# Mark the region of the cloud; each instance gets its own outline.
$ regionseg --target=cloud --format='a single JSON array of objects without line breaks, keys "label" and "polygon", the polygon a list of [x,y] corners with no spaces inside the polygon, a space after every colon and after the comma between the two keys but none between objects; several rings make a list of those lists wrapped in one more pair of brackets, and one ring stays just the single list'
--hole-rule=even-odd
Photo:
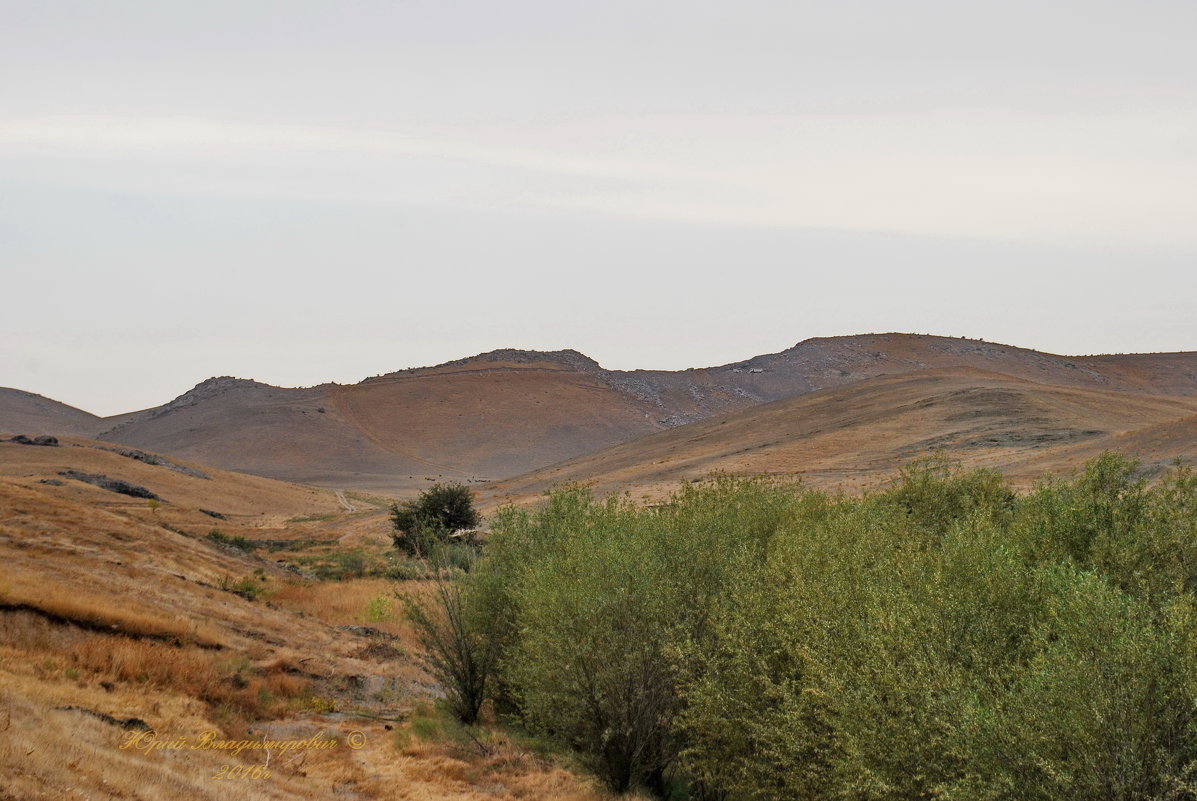
[{"label": "cloud", "polygon": [[[1051,114],[995,109],[956,110],[945,112],[806,115],[606,117],[535,127],[478,126],[440,129],[377,130],[174,117],[58,117],[0,121],[0,155],[18,158],[35,181],[40,164],[59,181],[74,180],[144,192],[275,196],[341,202],[397,202],[476,209],[528,209],[725,225],[879,231],[922,235],[975,237],[1057,244],[1081,243],[1196,251],[1197,157],[1189,144],[1197,130],[1197,116],[1187,113]],[[69,172],[53,167],[63,159],[73,160]]]}]

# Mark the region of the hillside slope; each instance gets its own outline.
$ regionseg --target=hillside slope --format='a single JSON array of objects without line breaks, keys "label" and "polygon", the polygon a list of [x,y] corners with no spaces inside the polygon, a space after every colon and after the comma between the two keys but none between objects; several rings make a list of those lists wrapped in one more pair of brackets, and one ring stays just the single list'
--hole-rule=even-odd
[{"label": "hillside slope", "polygon": [[[408,720],[434,701],[438,688],[421,667],[415,634],[401,613],[393,580],[370,577],[318,582],[301,570],[303,551],[355,556],[368,539],[374,548],[390,546],[385,509],[355,495],[356,510],[329,492],[231,472],[143,452],[114,453],[112,444],[64,437],[57,447],[0,442],[0,800],[51,801],[67,798],[153,798],[311,801],[339,796],[371,801],[413,796],[431,801],[491,797],[497,785],[528,801],[611,801],[613,796],[591,790],[586,779],[524,755],[523,747],[497,745],[487,753],[413,735]],[[240,753],[202,745],[209,732],[220,741],[248,741],[268,746]],[[289,753],[268,741],[301,742],[314,739],[334,746]],[[159,496],[157,504],[94,484],[100,477],[125,490],[143,489]],[[406,596],[419,598],[429,588],[418,579],[403,582]],[[229,765],[256,769],[258,781],[241,781]],[[146,747],[155,736],[158,744],[186,742],[156,751]]]},{"label": "hillside slope", "polygon": [[1106,448],[1117,448],[1157,463],[1178,456],[1197,457],[1197,396],[1175,397],[1047,385],[982,370],[955,368],[879,377],[765,404],[649,436],[498,483],[485,490],[489,501],[524,500],[558,483],[589,483],[600,493],[631,491],[635,497],[658,498],[677,483],[719,471],[742,474],[779,474],[799,476],[817,485],[851,489],[877,484],[911,461],[938,449],[966,464],[999,468],[1018,481],[1052,470],[1066,470]]},{"label": "hillside slope", "polygon": [[48,434],[59,434],[83,436],[93,435],[107,427],[104,419],[84,411],[36,394],[16,389],[0,387],[0,433]]},{"label": "hillside slope", "polygon": [[[101,439],[265,476],[331,487],[345,487],[406,494],[442,478],[475,482],[503,479],[677,427],[786,398],[881,377],[941,369],[978,369],[1050,386],[1174,396],[1197,396],[1197,353],[1067,357],[975,340],[904,334],[877,334],[805,340],[786,350],[722,366],[681,371],[609,370],[574,350],[547,352],[500,350],[432,367],[408,369],[371,378],[354,385],[326,384],[310,388],[288,389],[229,377],[209,379],[165,406],[105,419]],[[22,417],[6,418],[0,406],[0,428],[19,432]]]}]

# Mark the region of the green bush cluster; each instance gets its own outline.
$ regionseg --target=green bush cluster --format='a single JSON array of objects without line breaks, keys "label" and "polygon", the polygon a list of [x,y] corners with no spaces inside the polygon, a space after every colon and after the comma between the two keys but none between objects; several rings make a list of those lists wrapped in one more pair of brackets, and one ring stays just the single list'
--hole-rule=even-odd
[{"label": "green bush cluster", "polygon": [[723,477],[683,487],[663,506],[645,510],[620,499],[596,501],[581,489],[559,489],[537,510],[502,509],[478,565],[453,584],[451,600],[456,636],[441,640],[458,664],[469,662],[473,712],[488,698],[498,712],[582,754],[614,790],[643,786],[660,794],[709,799],[1192,799],[1197,790],[1197,476],[1179,467],[1152,488],[1136,476],[1135,463],[1106,453],[1072,480],[1049,479],[1019,497],[992,471],[965,472],[935,457],[910,466],[894,486],[855,499],[774,482]]},{"label": "green bush cluster", "polygon": [[459,539],[460,533],[477,527],[480,519],[473,505],[473,493],[463,484],[434,484],[415,499],[391,505],[391,519],[395,531],[393,537],[395,547],[401,552],[420,559],[429,556],[432,550],[441,546],[452,546],[457,552],[472,545],[472,541]]},{"label": "green bush cluster", "polygon": [[251,601],[257,600],[266,590],[262,583],[268,581],[263,571],[259,570],[251,577],[247,576],[237,580],[231,579],[228,575],[222,576],[219,586],[221,590],[231,592]]},{"label": "green bush cluster", "polygon": [[215,543],[237,549],[248,553],[258,547],[258,543],[254,541],[239,535],[227,535],[217,529],[213,529],[208,533],[208,538]]}]

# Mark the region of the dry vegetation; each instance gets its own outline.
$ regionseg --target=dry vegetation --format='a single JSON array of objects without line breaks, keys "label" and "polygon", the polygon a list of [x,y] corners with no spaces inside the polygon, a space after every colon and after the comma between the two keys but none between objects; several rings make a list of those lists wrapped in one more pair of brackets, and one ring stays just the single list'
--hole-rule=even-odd
[{"label": "dry vegetation", "polygon": [[937,448],[968,466],[997,469],[1023,489],[1046,472],[1065,474],[1109,448],[1127,454],[1160,471],[1178,456],[1197,457],[1197,397],[1057,386],[975,369],[954,368],[883,376],[780,400],[667,431],[489,485],[481,493],[488,504],[534,500],[555,484],[588,483],[600,495],[629,492],[638,500],[657,501],[666,497],[680,481],[694,480],[718,471],[734,474],[801,477],[810,486],[857,493],[892,479],[904,464]]},{"label": "dry vegetation", "polygon": [[[0,443],[0,800],[73,798],[214,799],[556,799],[592,801],[609,798],[578,766],[538,742],[488,724],[465,730],[429,705],[441,690],[420,665],[418,641],[395,590],[419,598],[431,588],[420,571],[392,560],[385,498],[349,493],[353,513],[328,491],[196,466],[210,481],[114,454],[89,441],[64,438],[59,448]],[[719,468],[742,474],[803,474],[808,484],[856,491],[893,475],[904,461],[933,446],[945,447],[970,465],[1001,468],[1016,479],[1076,466],[1107,445],[1155,462],[1197,452],[1197,399],[1034,383],[1038,368],[1030,361],[1019,379],[968,369],[875,378],[671,430],[488,489],[481,505],[486,513],[507,495],[524,502],[561,479],[594,480],[600,493],[632,491],[636,501],[656,499],[682,481]],[[195,737],[208,730],[232,737],[304,739],[321,733],[338,738],[338,747],[273,759],[270,780],[213,780],[221,764],[262,764],[251,751],[233,759],[211,751],[140,753],[118,747],[142,723],[165,736]],[[567,369],[495,363],[435,374],[425,387],[452,389],[465,399],[496,369],[519,373],[506,404],[551,397]],[[422,398],[421,384],[399,375],[364,385],[311,419],[342,419],[391,438],[406,435],[400,424],[376,419],[383,397]],[[105,475],[150,489],[163,499],[155,505],[59,476],[68,469]],[[438,433],[437,447],[419,451],[411,478],[423,489],[424,458],[446,445]],[[534,437],[532,427],[507,431],[507,451]],[[1110,374],[1133,387],[1131,366],[1109,359]],[[474,469],[490,469],[485,448],[469,455]],[[318,570],[345,580],[317,581],[302,572]],[[348,747],[354,730],[366,735],[363,748]]]},{"label": "dry vegetation", "polygon": [[[360,511],[350,514],[329,494],[262,479],[210,471],[218,479],[204,481],[87,447],[42,448],[0,444],[0,799],[43,800],[102,798],[175,799],[426,799],[497,798],[591,800],[607,798],[575,770],[482,728],[470,736],[427,709],[437,690],[415,657],[416,642],[395,589],[419,596],[425,584],[374,578],[323,582],[302,578],[279,563],[297,556],[365,548],[375,553],[387,539],[380,499],[354,498]],[[262,766],[265,755],[249,750],[236,757],[210,749],[143,752],[121,747],[144,726],[162,738],[197,742],[205,731],[229,738],[304,740],[318,735],[336,738],[335,748],[271,755],[269,779],[217,779],[222,765]],[[156,507],[88,485],[40,483],[65,468],[86,469],[151,487],[169,502]],[[218,521],[199,509],[237,510]],[[364,747],[349,747],[352,732],[364,734]],[[291,541],[309,546],[296,552],[277,544]],[[207,536],[215,528],[225,533],[224,542]]]},{"label": "dry vegetation", "polygon": [[140,638],[195,644],[210,648],[219,648],[223,645],[216,629],[203,621],[178,615],[168,616],[143,610],[124,601],[78,594],[77,588],[70,588],[45,577],[34,580],[22,575],[10,575],[0,585],[0,610],[29,610],[55,622],[73,624],[81,628],[106,630]]}]

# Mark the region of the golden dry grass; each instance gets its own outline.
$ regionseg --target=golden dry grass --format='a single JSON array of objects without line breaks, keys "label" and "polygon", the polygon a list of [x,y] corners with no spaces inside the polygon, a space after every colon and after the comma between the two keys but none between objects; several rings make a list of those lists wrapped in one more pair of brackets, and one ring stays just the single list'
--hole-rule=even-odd
[{"label": "golden dry grass", "polygon": [[[194,509],[152,510],[89,486],[46,486],[27,475],[5,478],[0,454],[0,783],[0,799],[45,800],[96,798],[181,799],[324,799],[343,795],[368,801],[393,798],[498,798],[591,801],[606,798],[573,772],[515,751],[472,752],[451,741],[420,742],[399,751],[384,721],[428,701],[431,684],[418,665],[415,640],[393,589],[422,594],[423,583],[367,579],[334,583],[302,582],[270,561],[217,545],[205,535],[212,525]],[[263,755],[248,752],[236,758],[209,751],[139,753],[119,748],[127,733],[118,723],[138,718],[164,737],[196,737],[206,730],[237,738],[304,739],[321,732],[340,738],[338,748],[273,760],[270,780],[214,780],[222,764],[258,765]],[[331,539],[377,537],[357,514],[315,522]],[[283,521],[271,538],[308,537],[313,523],[284,523],[309,512],[302,503],[275,515]],[[223,579],[252,578],[267,590],[255,603],[220,588]],[[220,508],[220,484],[192,479],[215,493],[195,500],[205,508]],[[369,637],[337,627],[366,624],[397,639]],[[58,457],[97,457],[83,448],[47,449]],[[347,748],[349,733],[365,732],[366,748]]]},{"label": "golden dry grass", "polygon": [[[252,759],[232,758],[220,751],[193,749],[147,753],[123,747],[130,733],[80,711],[60,708],[82,700],[84,706],[98,702],[78,689],[56,690],[41,684],[33,688],[0,672],[0,726],[7,724],[7,737],[0,737],[0,791],[25,801],[56,801],[60,799],[131,798],[165,801],[180,799],[231,801],[235,799],[326,799],[332,787],[361,781],[361,772],[347,748],[310,753],[302,767],[275,765],[268,780],[234,781],[216,779],[222,764],[253,765]],[[151,689],[142,694],[158,711],[150,721],[167,739],[181,736],[198,743],[203,732],[214,729],[213,722],[194,713],[176,698]],[[311,734],[323,728],[314,725]]]},{"label": "golden dry grass", "polygon": [[[426,581],[408,581],[398,582],[385,579],[357,579],[337,582],[289,583],[282,586],[272,597],[272,602],[283,608],[302,612],[331,625],[367,625],[398,637],[398,647],[410,652],[416,648],[415,633],[405,618],[403,601],[397,594],[419,600],[430,592],[432,584]],[[374,610],[382,610],[385,616],[380,619],[371,616],[372,606]]]},{"label": "golden dry grass", "polygon": [[1176,397],[1050,385],[980,370],[957,368],[884,376],[793,397],[663,432],[488,486],[482,492],[487,503],[533,501],[555,483],[589,483],[601,495],[628,492],[641,501],[660,500],[682,482],[720,471],[734,474],[799,476],[810,485],[855,492],[887,482],[906,463],[937,448],[967,465],[1000,469],[1019,486],[1046,472],[1061,472],[1110,448],[1125,445],[1130,432],[1165,426],[1157,442],[1130,452],[1156,462],[1179,455],[1197,458],[1197,434],[1192,423],[1197,397]]},{"label": "golden dry grass", "polygon": [[[0,768],[0,792],[22,799],[127,798],[166,799],[320,799],[345,795],[371,801],[387,799],[523,799],[527,801],[607,801],[612,797],[576,772],[537,755],[502,733],[480,734],[486,751],[461,738],[438,732],[426,740],[412,734],[410,721],[388,732],[381,721],[294,712],[284,719],[229,726],[202,696],[213,687],[227,691],[219,654],[70,629],[27,613],[0,613]],[[202,750],[140,752],[120,747],[135,735],[70,706],[121,719],[136,716],[146,721],[164,742],[181,736],[194,744],[205,731],[223,731],[231,738],[300,740],[322,733],[339,739],[333,750],[298,752],[271,759],[269,780],[228,782],[215,779],[222,764],[262,765],[262,751],[247,751],[238,757]],[[363,748],[350,748],[350,733],[361,732]]]},{"label": "golden dry grass", "polygon": [[[372,732],[360,756],[378,768],[378,773],[363,787],[373,798],[412,801],[511,799],[570,801],[609,801],[614,797],[598,786],[594,780],[535,752],[499,729],[477,730],[478,741],[439,732],[423,740],[408,723],[392,732]],[[634,801],[644,796],[632,794],[620,797]]]},{"label": "golden dry grass", "polygon": [[[260,523],[259,518],[333,513],[340,514],[343,510],[331,491],[218,469],[171,457],[172,462],[197,469],[209,476],[209,481],[160,466],[148,464],[107,450],[120,445],[66,436],[59,447],[40,447],[0,442],[0,475],[27,486],[36,486],[40,479],[61,480],[63,486],[51,487],[42,484],[39,488],[67,498],[82,499],[101,508],[110,508],[141,515],[148,519],[167,515],[174,511],[195,513],[201,508],[218,511],[244,523]],[[122,479],[151,490],[164,500],[156,515],[150,512],[144,499],[133,498],[59,476],[59,471],[68,469]],[[209,516],[193,517],[197,524],[216,526],[225,524]]]},{"label": "golden dry grass", "polygon": [[91,628],[99,628],[132,636],[197,644],[205,647],[220,648],[223,643],[216,628],[209,623],[184,616],[169,616],[133,606],[129,602],[102,596],[80,594],[78,589],[61,584],[43,575],[35,579],[27,576],[10,574],[0,577],[0,606],[37,610],[53,618]]}]

